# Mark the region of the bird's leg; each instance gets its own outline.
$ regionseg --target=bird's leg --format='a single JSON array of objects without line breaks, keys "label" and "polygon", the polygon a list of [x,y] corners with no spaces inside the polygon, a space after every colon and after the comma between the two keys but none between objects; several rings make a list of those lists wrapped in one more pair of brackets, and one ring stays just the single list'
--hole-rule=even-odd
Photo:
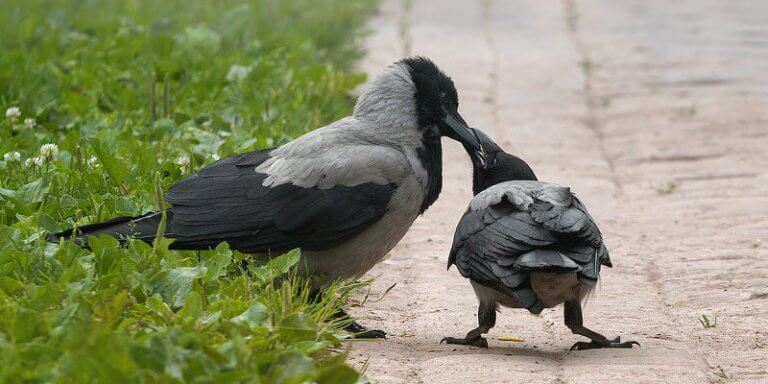
[{"label": "bird's leg", "polygon": [[589,338],[592,342],[577,342],[571,348],[571,350],[581,350],[601,348],[631,348],[635,345],[641,345],[635,341],[630,341],[622,342],[618,336],[612,340],[610,340],[604,336],[583,326],[583,321],[581,303],[577,300],[573,301],[567,301],[564,306],[564,315],[565,323],[574,334],[578,334]]},{"label": "bird's leg", "polygon": [[496,318],[496,303],[494,302],[487,303],[481,302],[478,308],[478,327],[469,331],[463,339],[459,338],[447,337],[443,338],[440,342],[441,343],[461,345],[471,345],[483,348],[488,348],[488,344],[486,339],[481,335],[486,333],[495,326]]},{"label": "bird's leg", "polygon": [[[353,320],[345,310],[341,309],[333,315],[332,318],[337,319],[347,319],[351,320],[343,327],[344,330],[353,334],[356,339],[365,339],[386,338],[386,332],[382,330],[369,330],[368,328]],[[318,301],[322,300],[322,292],[318,289],[311,291],[309,295],[310,299],[314,301]]]}]

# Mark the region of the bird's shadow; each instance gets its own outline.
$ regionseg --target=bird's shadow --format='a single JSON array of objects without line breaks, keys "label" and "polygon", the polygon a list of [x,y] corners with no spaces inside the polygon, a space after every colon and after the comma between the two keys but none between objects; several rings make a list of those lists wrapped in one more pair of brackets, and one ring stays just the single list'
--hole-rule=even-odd
[{"label": "bird's shadow", "polygon": [[[408,351],[412,352],[416,351],[427,354],[434,358],[449,356],[468,355],[479,355],[514,356],[548,360],[555,361],[561,361],[569,355],[569,346],[562,349],[556,347],[548,348],[533,347],[522,345],[505,345],[491,344],[489,348],[481,348],[472,346],[452,345],[443,344],[439,343],[439,339],[434,340],[418,338],[411,339],[395,338],[387,338],[389,339],[373,341],[374,348],[380,351],[388,348],[392,352],[398,354]],[[355,341],[352,343],[360,343],[366,341]]]}]

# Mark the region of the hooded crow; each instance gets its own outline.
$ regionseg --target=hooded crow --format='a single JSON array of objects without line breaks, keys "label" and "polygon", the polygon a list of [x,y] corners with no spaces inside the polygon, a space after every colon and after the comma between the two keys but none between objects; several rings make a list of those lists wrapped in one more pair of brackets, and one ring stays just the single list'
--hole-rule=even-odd
[{"label": "hooded crow", "polygon": [[585,207],[568,188],[556,184],[538,181],[533,171],[523,160],[506,153],[481,131],[475,130],[484,152],[468,148],[473,166],[473,190],[475,195],[457,227],[449,257],[448,267],[455,264],[463,277],[469,278],[479,302],[478,316],[479,326],[468,332],[464,338],[445,337],[441,342],[451,344],[472,345],[487,348],[487,340],[480,335],[487,333],[495,324],[498,305],[514,308],[525,308],[536,315],[544,309],[564,303],[565,323],[573,333],[588,337],[592,342],[577,342],[570,349],[614,348],[630,348],[638,343],[633,341],[621,342],[619,337],[612,340],[583,326],[581,301],[594,287],[598,279],[601,266],[611,267],[611,262],[600,231]]},{"label": "hooded crow", "polygon": [[102,234],[118,237],[131,237],[149,242],[154,240],[164,212],[167,219],[163,236],[173,239],[172,249],[201,251],[227,241],[232,248],[245,253],[280,253],[297,248],[302,249],[299,272],[313,276],[316,286],[338,279],[358,277],[375,265],[404,235],[417,217],[437,199],[442,187],[442,159],[441,136],[447,136],[474,150],[480,149],[478,140],[458,112],[458,96],[452,80],[427,58],[414,57],[395,62],[369,83],[357,100],[352,115],[306,134],[282,146],[224,158],[171,186],[164,198],[172,207],[162,212],[153,212],[137,217],[124,217],[51,235],[48,241],[74,237],[79,244],[87,246],[87,237]]}]

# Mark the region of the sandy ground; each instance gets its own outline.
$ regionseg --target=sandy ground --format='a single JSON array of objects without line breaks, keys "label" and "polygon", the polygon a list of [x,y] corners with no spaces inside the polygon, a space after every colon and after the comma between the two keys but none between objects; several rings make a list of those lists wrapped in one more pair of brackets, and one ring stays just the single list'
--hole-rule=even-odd
[{"label": "sandy ground", "polygon": [[[584,310],[586,325],[607,335],[640,341],[642,349],[567,351],[580,337],[572,335],[562,323],[562,308],[548,309],[539,318],[520,310],[502,310],[487,350],[437,344],[443,336],[461,336],[476,325],[476,302],[468,281],[445,268],[453,231],[471,196],[469,160],[457,144],[446,141],[444,189],[440,199],[415,225],[385,261],[371,271],[373,300],[397,282],[390,294],[352,310],[364,323],[390,332],[387,340],[353,343],[351,357],[360,367],[367,362],[367,376],[375,383],[697,383],[701,382],[768,383],[768,134],[768,1],[623,1],[607,0],[495,1],[383,0],[380,13],[372,22],[363,69],[371,73],[407,54],[429,55],[453,77],[460,93],[460,112],[473,125],[488,131],[503,147],[527,160],[542,180],[569,185],[588,206],[605,235],[615,267],[603,270],[600,289]],[[716,319],[716,327],[704,328],[697,319],[701,314]],[[523,337],[526,342],[512,343],[495,340],[502,336]]]}]

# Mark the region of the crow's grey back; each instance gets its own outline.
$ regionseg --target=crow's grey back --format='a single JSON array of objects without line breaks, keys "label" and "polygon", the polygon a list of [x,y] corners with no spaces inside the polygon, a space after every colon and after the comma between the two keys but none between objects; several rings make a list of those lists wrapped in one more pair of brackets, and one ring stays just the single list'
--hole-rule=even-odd
[{"label": "crow's grey back", "polygon": [[500,203],[503,198],[516,207],[519,211],[527,211],[530,205],[536,200],[545,201],[557,206],[567,206],[571,204],[571,193],[569,188],[561,186],[557,184],[537,181],[529,181],[515,181],[503,182],[490,187],[476,195],[470,202],[470,210],[475,211],[479,211]]}]

